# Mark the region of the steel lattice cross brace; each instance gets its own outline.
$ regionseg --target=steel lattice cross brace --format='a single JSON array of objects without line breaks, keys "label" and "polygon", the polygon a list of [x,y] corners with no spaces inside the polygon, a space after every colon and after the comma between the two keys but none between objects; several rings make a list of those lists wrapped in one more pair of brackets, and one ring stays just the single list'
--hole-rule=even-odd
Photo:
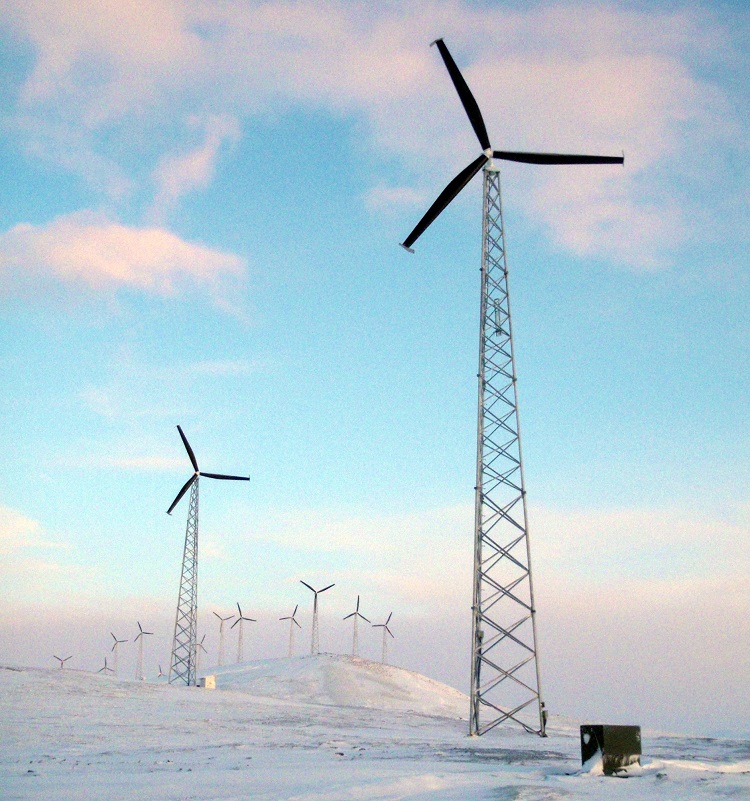
[{"label": "steel lattice cross brace", "polygon": [[178,599],[169,677],[169,683],[183,683],[188,686],[195,686],[197,682],[196,670],[197,656],[197,594],[198,548],[199,481],[196,477],[191,487],[181,576]]},{"label": "steel lattice cross brace", "polygon": [[477,451],[475,510],[475,542],[470,729],[472,735],[482,734],[500,723],[511,719],[532,733],[545,734],[537,657],[535,619],[516,385],[516,379],[502,213],[499,171],[490,162],[484,169],[484,198]]}]

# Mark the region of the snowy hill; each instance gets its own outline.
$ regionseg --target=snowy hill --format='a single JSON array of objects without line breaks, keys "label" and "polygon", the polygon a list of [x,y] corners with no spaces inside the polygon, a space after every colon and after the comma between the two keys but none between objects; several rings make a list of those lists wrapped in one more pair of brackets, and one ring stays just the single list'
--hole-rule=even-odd
[{"label": "snowy hill", "polygon": [[79,671],[0,667],[0,797],[5,801],[89,801],[93,799],[164,801],[240,799],[259,801],[428,801],[498,799],[510,801],[646,800],[750,798],[750,742],[644,735],[644,767],[642,775],[624,781],[581,772],[576,725],[553,720],[550,737],[544,740],[505,726],[475,740],[466,737],[466,696],[416,673],[347,657],[323,655],[316,657],[270,660],[217,669],[217,690],[169,686],[163,683],[126,681]]},{"label": "snowy hill", "polygon": [[288,701],[347,707],[363,707],[372,709],[410,711],[426,715],[438,715],[460,719],[467,717],[469,700],[466,695],[441,683],[414,672],[352,656],[322,654],[316,657],[309,656],[280,659],[271,659],[212,669],[218,688],[247,692],[253,695]]}]

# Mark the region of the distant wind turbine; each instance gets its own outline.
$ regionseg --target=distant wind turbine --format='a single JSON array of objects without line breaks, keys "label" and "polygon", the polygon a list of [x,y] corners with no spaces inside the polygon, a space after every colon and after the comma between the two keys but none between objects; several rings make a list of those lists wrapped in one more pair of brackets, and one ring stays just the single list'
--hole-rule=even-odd
[{"label": "distant wind turbine", "polygon": [[114,654],[113,659],[113,673],[117,678],[118,670],[118,655],[119,645],[128,642],[126,639],[120,640],[111,632],[111,635],[114,641],[111,651]]},{"label": "distant wind turbine", "polygon": [[224,624],[228,621],[234,618],[233,614],[224,618],[214,611],[213,614],[220,620],[219,629],[219,644],[218,665],[221,666],[224,664]]},{"label": "distant wind turbine", "polygon": [[64,658],[61,658],[57,656],[53,655],[54,659],[59,661],[60,663],[60,669],[62,670],[64,667],[65,662],[69,661],[72,657],[72,655],[68,657]]},{"label": "distant wind turbine", "polygon": [[358,594],[355,611],[344,617],[344,620],[351,618],[353,618],[353,643],[352,656],[358,656],[358,619],[360,618],[369,623],[370,621],[363,615],[359,612],[360,602],[360,597]]},{"label": "distant wind turbine", "polygon": [[199,477],[236,481],[249,481],[249,477],[200,472],[194,452],[179,424],[178,431],[194,471],[193,476],[184,484],[167,511],[169,515],[189,488],[190,490],[188,512],[180,583],[176,613],[172,652],[170,661],[169,684],[179,682],[189,686],[197,685],[197,624],[198,602],[197,580],[198,568],[199,500]]},{"label": "distant wind turbine", "polygon": [[104,664],[103,667],[98,670],[97,673],[114,673],[113,669],[108,666],[107,662],[107,658],[105,656],[104,660]]},{"label": "distant wind turbine", "polygon": [[158,672],[157,677],[163,677],[167,675],[167,674],[164,673],[160,664],[159,664],[158,668]]},{"label": "distant wind turbine", "polygon": [[196,641],[196,656],[195,669],[196,677],[200,669],[200,663],[201,653],[206,654],[207,651],[204,645],[206,634],[204,634],[200,641]]},{"label": "distant wind turbine", "polygon": [[243,622],[258,622],[254,619],[248,618],[243,616],[239,603],[238,601],[237,606],[239,615],[238,619],[234,622],[230,628],[233,628],[239,624],[238,640],[237,661],[239,663],[243,661]]},{"label": "distant wind turbine", "polygon": [[143,630],[141,623],[137,621],[139,632],[133,640],[138,642],[138,657],[136,671],[136,680],[144,680],[143,669],[143,645],[145,637],[153,634],[153,632]]},{"label": "distant wind turbine", "polygon": [[314,593],[314,600],[311,645],[311,655],[315,655],[319,653],[319,634],[318,611],[318,596],[322,593],[336,585],[334,584],[329,585],[320,590],[316,590],[310,585],[303,581],[300,582]]},{"label": "distant wind turbine", "polygon": [[373,624],[373,627],[378,628],[378,627],[383,629],[382,651],[382,663],[387,665],[387,634],[394,638],[394,636],[390,630],[388,625],[392,616],[392,612],[390,612],[384,624]]},{"label": "distant wind turbine", "polygon": [[296,613],[299,605],[296,605],[291,616],[280,617],[279,621],[290,620],[289,645],[288,656],[292,658],[294,649],[294,625],[301,629],[300,625],[296,619]]}]

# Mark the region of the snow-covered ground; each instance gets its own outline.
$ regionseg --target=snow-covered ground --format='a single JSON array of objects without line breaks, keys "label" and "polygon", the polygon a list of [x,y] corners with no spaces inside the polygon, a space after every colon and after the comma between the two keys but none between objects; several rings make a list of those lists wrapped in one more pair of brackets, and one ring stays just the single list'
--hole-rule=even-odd
[{"label": "snow-covered ground", "polygon": [[171,687],[162,681],[136,682],[69,670],[0,667],[0,799],[14,799],[180,799],[267,799],[275,801],[374,801],[444,799],[511,801],[574,801],[578,799],[750,799],[750,741],[705,739],[643,733],[643,774],[625,780],[581,773],[577,723],[552,718],[549,738],[541,739],[508,727],[471,740],[466,735],[467,698],[461,693],[418,674],[352,657],[325,655],[263,661],[216,669],[217,690]]}]

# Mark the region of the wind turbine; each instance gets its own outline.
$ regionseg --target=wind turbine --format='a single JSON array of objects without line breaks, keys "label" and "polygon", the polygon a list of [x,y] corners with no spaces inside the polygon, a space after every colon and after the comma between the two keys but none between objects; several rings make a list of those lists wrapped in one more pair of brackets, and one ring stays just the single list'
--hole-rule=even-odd
[{"label": "wind turbine", "polygon": [[60,663],[60,669],[62,670],[64,667],[65,662],[69,661],[72,657],[72,655],[68,657],[64,658],[61,658],[57,656],[53,655],[54,659],[59,661]]},{"label": "wind turbine", "polygon": [[243,616],[239,602],[237,604],[239,615],[238,619],[234,622],[230,628],[233,628],[239,624],[237,658],[237,663],[243,662],[243,621],[254,622],[258,622],[254,619],[248,618]]},{"label": "wind turbine", "polygon": [[358,594],[355,611],[344,617],[344,620],[351,618],[353,618],[353,643],[352,656],[358,656],[358,619],[360,618],[369,623],[370,621],[359,612],[360,601],[360,597]]},{"label": "wind turbine", "polygon": [[139,632],[134,639],[134,642],[138,642],[139,647],[138,650],[138,657],[136,671],[136,680],[144,680],[143,669],[143,645],[145,637],[153,634],[153,632],[143,630],[141,623],[137,621]]},{"label": "wind turbine", "polygon": [[200,656],[201,652],[205,654],[208,653],[204,645],[206,634],[204,634],[200,641],[196,642],[196,662],[195,669],[196,677],[200,669]]},{"label": "wind turbine", "polygon": [[159,663],[157,678],[163,677],[167,675],[167,674],[164,673],[160,664]]},{"label": "wind turbine", "polygon": [[[515,721],[527,731],[545,736],[545,719],[536,642],[536,622],[527,521],[526,494],[522,462],[516,386],[516,368],[512,334],[499,172],[495,159],[541,165],[624,164],[624,157],[618,157],[493,150],[478,105],[442,39],[435,42],[483,152],[453,178],[401,245],[412,253],[412,245],[480,170],[484,173],[477,443],[475,498],[471,679],[469,734],[479,736],[505,720]],[[480,723],[480,709],[490,717]]]},{"label": "wind turbine", "polygon": [[315,655],[319,653],[319,635],[318,612],[318,596],[322,593],[336,585],[334,584],[329,585],[320,590],[316,590],[310,585],[303,581],[300,582],[314,593],[314,600],[311,645],[311,655]]},{"label": "wind turbine", "polygon": [[197,585],[198,563],[199,480],[201,476],[214,479],[240,481],[249,481],[249,477],[245,477],[206,473],[200,471],[193,451],[179,424],[177,428],[194,471],[193,475],[183,486],[167,511],[169,515],[189,488],[190,494],[180,585],[179,589],[170,667],[169,683],[181,682],[189,686],[196,684],[197,644]]},{"label": "wind turbine", "polygon": [[114,654],[113,659],[113,665],[114,663],[113,672],[116,677],[117,676],[118,668],[118,655],[119,645],[128,642],[128,640],[119,640],[111,631],[111,635],[114,641],[111,651]]},{"label": "wind turbine", "polygon": [[282,617],[278,620],[290,620],[289,645],[288,657],[292,657],[294,648],[294,627],[295,625],[301,629],[301,626],[296,619],[296,613],[299,605],[296,605],[291,616]]},{"label": "wind turbine", "polygon": [[214,612],[213,613],[219,620],[219,644],[218,665],[222,666],[224,662],[224,624],[228,621],[234,618],[233,614],[226,617],[221,617],[218,613]]},{"label": "wind turbine", "polygon": [[394,638],[394,636],[390,630],[388,625],[392,616],[392,612],[390,612],[384,624],[373,624],[374,628],[383,628],[382,653],[382,658],[381,660],[383,664],[387,664],[387,634]]},{"label": "wind turbine", "polygon": [[114,670],[108,666],[107,662],[107,658],[105,656],[104,660],[104,664],[103,667],[98,670],[97,673],[114,673]]}]

